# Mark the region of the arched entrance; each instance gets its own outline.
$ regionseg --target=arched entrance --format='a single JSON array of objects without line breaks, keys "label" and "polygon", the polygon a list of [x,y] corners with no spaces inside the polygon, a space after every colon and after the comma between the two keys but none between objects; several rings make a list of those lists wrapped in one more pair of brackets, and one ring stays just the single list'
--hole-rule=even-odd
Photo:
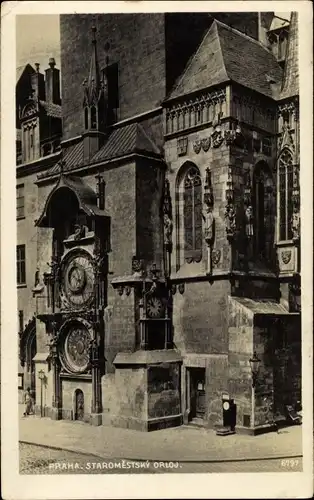
[{"label": "arched entrance", "polygon": [[84,421],[84,394],[82,390],[77,388],[74,394],[74,420],[83,421]]},{"label": "arched entrance", "polygon": [[36,396],[35,389],[36,391],[35,374],[35,365],[34,358],[36,354],[37,350],[36,335],[36,327],[35,320],[33,317],[28,323],[20,335],[19,353],[21,365],[23,367],[24,375],[24,390],[29,387],[34,398],[35,401]]}]

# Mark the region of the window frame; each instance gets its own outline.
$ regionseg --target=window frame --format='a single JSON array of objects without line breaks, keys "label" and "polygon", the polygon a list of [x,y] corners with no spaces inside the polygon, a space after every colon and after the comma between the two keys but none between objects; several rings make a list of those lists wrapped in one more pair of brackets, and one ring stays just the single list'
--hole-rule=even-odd
[{"label": "window frame", "polygon": [[[178,271],[182,266],[201,262],[203,255],[203,189],[203,184],[200,170],[195,163],[189,161],[183,165],[177,177],[176,190],[176,271]],[[191,170],[193,173],[193,184],[191,185],[190,214],[186,204],[188,202],[187,193],[188,193],[186,184],[189,174],[191,177]],[[187,229],[191,229],[189,241],[187,241]],[[188,217],[190,219],[191,227],[187,226]],[[199,179],[199,183],[195,186],[195,179]],[[196,188],[200,191],[196,194]]]},{"label": "window frame", "polygon": [[[25,244],[21,244],[16,246],[16,259],[17,279],[17,286],[25,286],[26,284],[26,248]],[[18,252],[22,250],[23,250],[24,255],[20,256]]]},{"label": "window frame", "polygon": [[[292,201],[294,173],[293,155],[289,148],[284,148],[279,157],[278,162],[278,236],[277,241],[279,243],[291,241],[293,236],[292,231],[292,216],[293,212]],[[283,156],[289,156],[289,160],[283,164]],[[285,206],[283,211],[282,204],[282,198],[284,192],[284,202]],[[284,223],[282,223],[282,217],[284,213]]]},{"label": "window frame", "polygon": [[[24,183],[22,183],[16,185],[16,218],[17,220],[26,218],[25,217],[25,187]],[[22,189],[23,196],[18,196],[19,193],[18,192],[19,189]],[[18,202],[18,200],[23,200],[23,204],[20,206]],[[20,209],[22,209],[21,214],[18,213],[19,208]]]}]

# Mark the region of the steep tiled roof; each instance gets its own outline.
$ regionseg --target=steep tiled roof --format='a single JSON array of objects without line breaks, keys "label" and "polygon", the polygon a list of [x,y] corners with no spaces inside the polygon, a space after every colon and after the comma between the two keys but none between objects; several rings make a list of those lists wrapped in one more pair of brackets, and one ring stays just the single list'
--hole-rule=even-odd
[{"label": "steep tiled roof", "polygon": [[16,84],[17,84],[25,70],[27,69],[30,73],[34,73],[35,71],[35,69],[29,64],[25,64],[27,65],[20,66],[16,68]]},{"label": "steep tiled roof", "polygon": [[[121,157],[131,153],[140,152],[152,154],[156,156],[160,156],[160,151],[154,143],[148,136],[143,128],[140,124],[135,123],[114,129],[107,138],[105,143],[87,163],[92,164],[107,160]],[[83,138],[64,148],[63,159],[65,160],[63,172],[69,172],[84,165],[83,154]],[[60,165],[56,164],[49,170],[39,175],[38,178],[44,178],[60,173]]]},{"label": "steep tiled roof", "polygon": [[280,99],[284,99],[298,95],[299,89],[299,82],[298,59],[298,16],[297,12],[292,12],[291,16],[287,49],[285,68],[284,73],[282,90],[280,95]]},{"label": "steep tiled roof", "polygon": [[215,20],[205,35],[202,42],[194,56],[190,61],[183,74],[168,99],[170,99],[207,88],[230,80],[270,97],[273,96],[270,80],[280,83],[282,79],[282,70],[273,55],[261,43],[234,29],[220,22]]},{"label": "steep tiled roof", "polygon": [[62,110],[60,105],[45,101],[40,101],[40,105],[44,108],[48,116],[50,116],[56,118],[61,118],[62,116]]}]

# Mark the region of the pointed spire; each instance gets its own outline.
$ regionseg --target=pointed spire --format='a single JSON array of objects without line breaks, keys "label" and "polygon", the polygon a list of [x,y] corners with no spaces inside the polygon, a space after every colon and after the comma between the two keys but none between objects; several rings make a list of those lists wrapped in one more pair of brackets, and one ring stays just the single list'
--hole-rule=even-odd
[{"label": "pointed spire", "polygon": [[280,97],[282,99],[284,99],[298,95],[299,91],[299,82],[298,59],[298,12],[292,12],[290,20],[289,35],[286,55],[285,66],[282,89]]},{"label": "pointed spire", "polygon": [[92,52],[91,56],[89,74],[88,79],[85,79],[83,83],[84,89],[84,106],[88,106],[97,105],[101,97],[103,90],[103,83],[101,79],[98,60],[97,50],[96,31],[97,31],[95,26],[92,26]]}]

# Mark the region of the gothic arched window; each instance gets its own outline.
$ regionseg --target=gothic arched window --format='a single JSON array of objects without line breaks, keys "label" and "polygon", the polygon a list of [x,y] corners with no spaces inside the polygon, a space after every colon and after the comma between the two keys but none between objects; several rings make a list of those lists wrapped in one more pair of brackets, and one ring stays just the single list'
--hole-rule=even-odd
[{"label": "gothic arched window", "polygon": [[286,148],[282,153],[279,159],[279,170],[278,168],[279,176],[279,240],[283,241],[292,239],[292,214],[293,210],[292,203],[293,179],[293,161],[291,152]]},{"label": "gothic arched window", "polygon": [[91,108],[91,129],[97,129],[97,115],[96,108],[97,107],[93,106]]},{"label": "gothic arched window", "polygon": [[275,211],[274,198],[275,194],[273,178],[267,163],[261,162],[256,165],[254,170],[253,183],[253,209],[254,231],[254,254],[259,260],[270,262],[272,255],[274,243]]},{"label": "gothic arched window", "polygon": [[184,256],[186,261],[190,262],[194,261],[199,262],[202,256],[202,185],[199,170],[193,166],[185,173],[183,184],[183,219],[184,241]]},{"label": "gothic arched window", "polygon": [[84,124],[85,130],[88,130],[89,126],[88,121],[88,113],[89,115],[88,109],[89,108],[85,107],[84,112]]}]

